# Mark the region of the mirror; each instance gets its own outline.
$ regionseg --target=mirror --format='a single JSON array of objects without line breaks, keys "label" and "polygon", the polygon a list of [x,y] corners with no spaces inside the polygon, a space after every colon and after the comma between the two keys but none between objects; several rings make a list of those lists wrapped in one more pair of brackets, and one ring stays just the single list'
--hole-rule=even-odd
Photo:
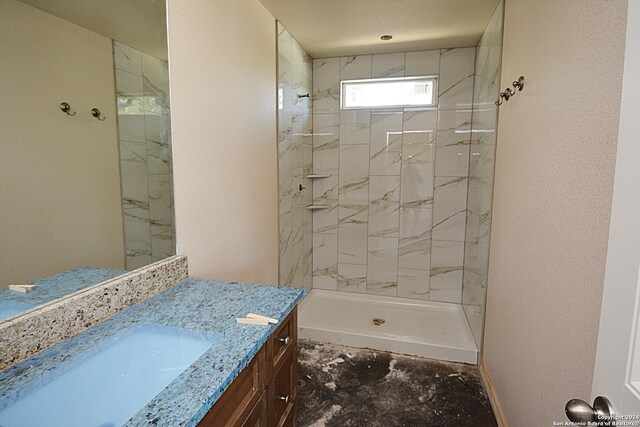
[{"label": "mirror", "polygon": [[170,117],[165,5],[165,0],[1,0],[0,5],[0,119],[0,322],[45,304],[175,254],[175,232],[173,203]]}]

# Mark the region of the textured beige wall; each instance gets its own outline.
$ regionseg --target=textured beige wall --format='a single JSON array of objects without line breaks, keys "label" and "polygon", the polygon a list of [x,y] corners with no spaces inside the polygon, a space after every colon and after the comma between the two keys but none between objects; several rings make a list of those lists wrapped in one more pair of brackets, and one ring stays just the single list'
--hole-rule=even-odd
[{"label": "textured beige wall", "polygon": [[171,92],[177,252],[189,256],[190,276],[278,284],[278,234],[277,189],[275,20],[257,0],[191,0],[168,2],[169,56]]},{"label": "textured beige wall", "polygon": [[[124,254],[113,62],[111,40],[14,0],[0,0],[0,186],[0,290],[9,284],[28,281],[82,266],[124,268]],[[61,101],[67,101],[78,114],[74,117],[65,116],[58,108]],[[101,122],[91,116],[89,110],[97,106],[108,120]]]},{"label": "textured beige wall", "polygon": [[483,359],[510,426],[547,426],[554,420],[565,421],[563,407],[570,398],[589,399],[593,372],[606,254],[617,136],[625,36],[626,0],[507,0],[506,5],[502,79],[502,89],[521,74],[526,78],[525,90],[500,108],[484,355]]}]

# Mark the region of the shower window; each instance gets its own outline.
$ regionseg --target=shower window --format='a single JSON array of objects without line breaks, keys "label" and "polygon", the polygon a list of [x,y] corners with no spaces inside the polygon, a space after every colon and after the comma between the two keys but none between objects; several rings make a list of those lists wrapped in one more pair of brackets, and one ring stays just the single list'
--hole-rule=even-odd
[{"label": "shower window", "polygon": [[434,106],[438,103],[436,98],[437,88],[437,77],[433,76],[386,78],[372,79],[350,80],[341,81],[341,109],[350,109],[402,107],[413,107]]}]

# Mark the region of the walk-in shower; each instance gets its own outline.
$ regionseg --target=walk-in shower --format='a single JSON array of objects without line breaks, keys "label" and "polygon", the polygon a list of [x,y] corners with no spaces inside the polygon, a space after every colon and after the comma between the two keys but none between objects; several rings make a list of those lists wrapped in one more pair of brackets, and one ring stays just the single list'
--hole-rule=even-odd
[{"label": "walk-in shower", "polygon": [[[499,4],[477,45],[472,47],[311,59],[282,25],[278,24],[278,65],[279,87],[278,130],[280,211],[280,285],[301,287],[311,291],[300,308],[300,337],[476,364],[483,330],[496,125],[503,7]],[[393,81],[395,91],[403,90],[397,82],[408,82],[414,92],[397,97],[403,105],[377,104],[367,97],[364,108],[345,102],[344,82],[381,85]]]}]

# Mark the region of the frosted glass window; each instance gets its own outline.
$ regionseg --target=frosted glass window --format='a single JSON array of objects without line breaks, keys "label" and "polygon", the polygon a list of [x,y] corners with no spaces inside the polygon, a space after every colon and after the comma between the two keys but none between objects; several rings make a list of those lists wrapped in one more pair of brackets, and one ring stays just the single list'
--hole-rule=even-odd
[{"label": "frosted glass window", "polygon": [[355,80],[346,80],[341,82],[341,109],[399,107],[436,106],[436,100],[437,78],[433,76],[419,77],[390,78]]}]

